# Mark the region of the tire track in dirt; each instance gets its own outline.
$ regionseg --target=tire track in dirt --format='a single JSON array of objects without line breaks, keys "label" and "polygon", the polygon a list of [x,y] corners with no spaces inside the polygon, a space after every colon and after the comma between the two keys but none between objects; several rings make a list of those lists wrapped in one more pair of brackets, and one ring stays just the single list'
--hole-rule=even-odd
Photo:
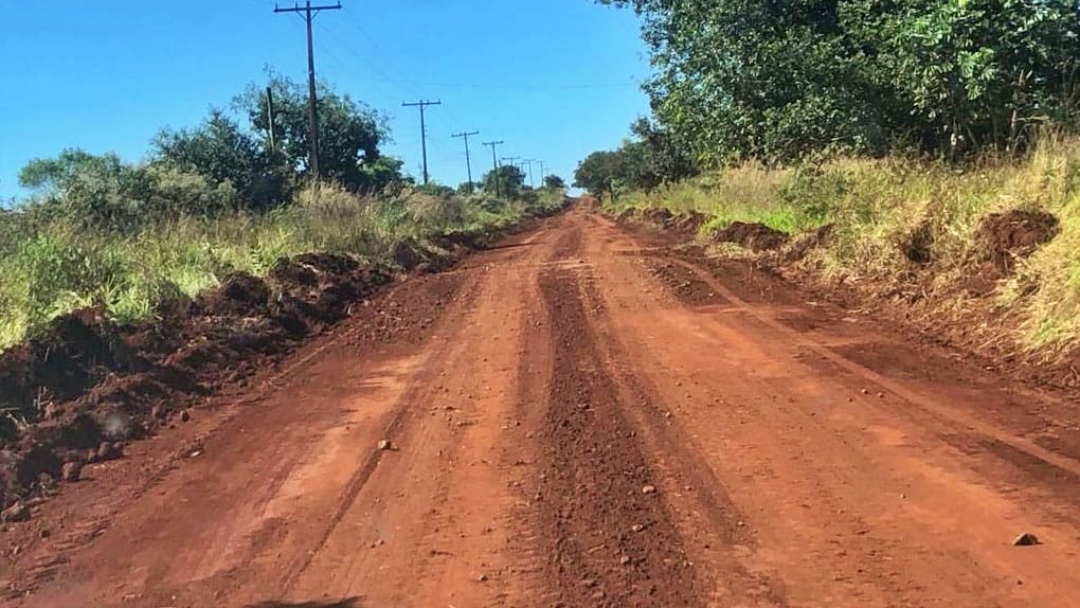
[{"label": "tire track in dirt", "polygon": [[[330,538],[285,597],[296,602],[328,592],[333,597],[361,596],[373,606],[513,606],[532,605],[543,592],[538,557],[523,525],[535,487],[529,481],[531,427],[518,418],[521,410],[514,399],[522,393],[516,382],[529,347],[544,330],[535,323],[540,299],[533,297],[536,270],[551,254],[553,244],[538,233],[525,242],[476,259],[473,268],[479,278],[476,301],[446,319],[455,330],[445,336],[446,350],[434,356],[431,373],[411,375],[412,387],[397,398],[409,404],[410,415],[391,440],[401,449],[382,459],[377,471],[359,493]],[[543,367],[543,361],[533,361],[533,367]]]},{"label": "tire track in dirt", "polygon": [[992,439],[1001,445],[1058,468],[1073,479],[1080,479],[1080,461],[1044,448],[1033,441],[1004,432],[994,426],[910,389],[898,382],[847,358],[842,355],[750,306],[703,268],[684,260],[672,258],[672,262],[688,270],[719,293],[738,309],[770,329],[821,357],[842,370],[861,378],[943,419],[949,423],[973,430]]},{"label": "tire track in dirt", "polygon": [[631,423],[625,417],[616,384],[601,364],[578,285],[579,274],[567,269],[547,269],[540,274],[540,288],[552,327],[553,372],[543,433],[544,455],[538,503],[550,575],[562,606],[610,606],[614,607],[701,606],[696,574],[683,549],[683,543],[667,511],[653,471]]},{"label": "tire track in dirt", "polygon": [[[685,422],[688,452],[705,459],[745,515],[745,528],[755,542],[733,548],[738,561],[760,578],[762,595],[717,602],[716,606],[777,604],[777,599],[801,606],[977,606],[1073,605],[1065,598],[1077,584],[1068,557],[1075,554],[1075,518],[1058,518],[1061,509],[1076,511],[1034,484],[1035,470],[1009,472],[989,454],[959,451],[941,431],[979,434],[914,406],[893,394],[867,390],[867,380],[836,366],[803,343],[885,346],[878,357],[903,355],[868,323],[848,323],[838,314],[832,323],[804,323],[829,316],[767,278],[740,270],[717,277],[747,304],[742,308],[719,297],[705,305],[671,288],[692,271],[677,267],[677,275],[653,272],[656,258],[681,257],[683,251],[645,249],[617,227],[588,233],[586,259],[597,260],[598,289],[613,312],[608,317],[624,350],[634,355],[632,371],[658,388],[676,423]],[[960,380],[924,382],[928,362],[922,361],[916,374],[874,368],[877,372],[912,391],[975,414],[984,403],[997,418],[1003,404],[994,385],[975,393]],[[1034,552],[1009,546],[1015,530],[1029,530],[1052,541]],[[800,324],[782,333],[759,322],[754,315]],[[972,378],[971,368],[948,361],[947,375]],[[687,549],[693,556],[710,529],[704,528]],[[1007,423],[1000,431],[1023,435]]]},{"label": "tire track in dirt", "polygon": [[710,467],[687,432],[679,417],[675,416],[672,396],[657,388],[647,376],[634,367],[635,359],[619,342],[602,294],[596,281],[588,280],[581,283],[582,296],[587,308],[596,312],[590,319],[600,360],[615,381],[623,403],[632,404],[625,409],[665,488],[668,505],[682,537],[693,540],[685,549],[695,565],[710,606],[752,605],[774,607],[788,607],[782,581],[764,574],[751,572],[740,560],[740,555],[755,549],[756,539],[745,523],[749,519],[734,503],[725,484]]}]

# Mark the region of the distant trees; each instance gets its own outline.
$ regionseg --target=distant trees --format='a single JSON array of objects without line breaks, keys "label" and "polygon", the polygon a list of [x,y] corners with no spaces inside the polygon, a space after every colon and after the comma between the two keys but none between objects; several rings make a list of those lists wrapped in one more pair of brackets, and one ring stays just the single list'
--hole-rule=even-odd
[{"label": "distant trees", "polygon": [[646,87],[657,119],[691,158],[709,166],[750,158],[779,162],[838,152],[880,154],[897,149],[918,150],[949,158],[984,149],[1020,151],[1030,142],[1036,126],[1050,122],[1076,127],[1077,74],[1080,67],[1080,23],[1077,0],[779,0],[764,3],[754,0],[598,0],[606,4],[633,6],[644,18],[643,34],[657,71]]},{"label": "distant trees", "polygon": [[37,191],[36,204],[31,209],[34,215],[43,219],[63,219],[89,229],[130,230],[150,219],[181,214],[212,214],[235,208],[240,198],[229,182],[217,183],[205,176],[151,164],[136,165],[125,163],[115,154],[94,155],[79,149],[67,149],[53,159],[34,159],[22,169],[19,176],[20,186]]},{"label": "distant trees", "polygon": [[592,153],[580,162],[575,172],[574,186],[583,189],[596,196],[609,195],[614,199],[618,193],[617,186],[623,182],[626,174],[625,158],[621,151],[598,151]]},{"label": "distant trees", "polygon": [[163,129],[153,141],[154,163],[184,172],[201,175],[217,184],[230,183],[252,209],[266,209],[285,200],[289,195],[290,174],[283,163],[255,136],[219,110],[212,110],[208,118],[198,128],[175,131]]},{"label": "distant trees", "polygon": [[483,176],[480,183],[483,192],[493,195],[499,193],[503,198],[516,199],[520,198],[525,187],[526,174],[518,167],[513,165],[504,165],[499,167],[497,171],[490,171]]},{"label": "distant trees", "polygon": [[[220,110],[213,110],[202,126],[195,129],[161,131],[155,141],[156,161],[207,176],[219,183],[228,181],[237,187],[254,208],[265,208],[288,198],[290,184],[309,177],[308,100],[305,86],[279,76],[271,76],[269,87],[274,97],[274,150],[269,147],[270,120],[265,88],[253,84],[234,100],[234,107],[248,119],[248,128],[244,128]],[[319,114],[320,134],[319,159],[321,178],[335,182],[353,191],[377,191],[401,176],[401,162],[382,157],[378,146],[388,138],[385,120],[374,111],[322,85],[319,94]]]},{"label": "distant trees", "polygon": [[575,186],[585,189],[597,196],[606,194],[616,199],[621,189],[628,189],[650,191],[664,183],[692,176],[698,174],[698,166],[668,132],[646,118],[641,118],[632,125],[632,137],[624,142],[618,150],[594,152],[584,159],[575,172]]},{"label": "distant trees", "polygon": [[[32,160],[20,171],[20,185],[35,191],[34,214],[67,217],[86,225],[124,229],[161,216],[183,214],[205,215],[234,210],[264,211],[292,200],[296,186],[308,176],[307,96],[305,87],[274,75],[270,81],[275,103],[275,148],[269,147],[269,120],[264,87],[252,85],[233,102],[241,120],[217,108],[197,127],[177,130],[164,129],[155,137],[149,159],[141,164],[124,163],[116,154],[94,155],[79,149],[66,150],[54,158]],[[378,147],[388,139],[388,131],[381,115],[322,85],[319,104],[321,177],[335,182],[352,191],[375,192],[407,179],[402,175],[402,160],[384,156]]]},{"label": "distant trees", "polygon": [[554,190],[564,189],[567,186],[565,181],[562,177],[552,174],[543,177],[544,187]]},{"label": "distant trees", "polygon": [[[337,93],[324,84],[318,87],[318,111],[320,131],[319,148],[319,167],[322,179],[336,182],[353,191],[369,190],[379,185],[369,180],[370,173],[364,171],[365,166],[377,163],[381,157],[379,146],[387,141],[389,131],[384,117],[374,110],[352,99],[347,95]],[[275,114],[274,118],[275,142],[282,156],[285,166],[297,172],[299,178],[303,179],[309,176],[308,94],[306,84],[297,83],[280,76],[272,75],[268,84],[273,93]],[[265,88],[254,84],[234,100],[234,106],[248,116],[252,131],[261,134],[268,134],[269,128]]]}]

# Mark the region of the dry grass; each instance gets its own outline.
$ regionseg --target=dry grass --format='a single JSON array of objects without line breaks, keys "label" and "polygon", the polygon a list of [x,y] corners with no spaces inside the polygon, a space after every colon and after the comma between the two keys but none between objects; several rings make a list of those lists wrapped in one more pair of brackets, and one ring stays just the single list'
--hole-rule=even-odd
[{"label": "dry grass", "polygon": [[[114,234],[90,231],[58,221],[28,226],[18,214],[0,215],[0,342],[0,349],[18,342],[57,316],[88,305],[103,302],[116,320],[127,321],[152,317],[159,302],[179,294],[193,295],[220,282],[230,272],[243,271],[262,276],[281,258],[309,252],[342,253],[365,259],[388,261],[397,241],[417,242],[437,233],[498,228],[521,219],[529,211],[523,203],[484,198],[438,198],[409,190],[374,198],[359,197],[334,186],[316,185],[300,193],[297,203],[267,214],[232,214],[212,218],[184,217],[149,225],[135,232]],[[561,193],[540,205],[561,203]]]},{"label": "dry grass", "polygon": [[[1025,260],[1017,260],[1017,272],[998,283],[993,303],[1021,320],[1018,330],[1015,325],[987,330],[1027,351],[1055,357],[1080,347],[1080,139],[1048,135],[1028,158],[1021,161],[989,158],[963,170],[944,164],[909,158],[863,159],[837,159],[818,166],[776,170],[749,165],[697,178],[656,192],[623,197],[618,207],[666,207],[677,212],[699,211],[713,217],[702,230],[707,234],[736,221],[757,222],[794,234],[833,224],[830,244],[813,252],[802,264],[823,281],[839,282],[879,294],[918,290],[920,298],[929,299],[944,317],[959,315],[966,301],[955,286],[972,272],[979,254],[976,234],[981,221],[990,213],[1019,209],[1048,211],[1059,218],[1062,229],[1056,238]],[[904,254],[902,245],[921,230],[930,262],[916,265]]]}]

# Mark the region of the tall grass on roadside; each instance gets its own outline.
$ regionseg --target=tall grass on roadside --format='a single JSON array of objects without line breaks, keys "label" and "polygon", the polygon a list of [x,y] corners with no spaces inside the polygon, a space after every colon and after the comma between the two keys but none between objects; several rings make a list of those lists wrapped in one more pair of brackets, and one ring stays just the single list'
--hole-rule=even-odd
[{"label": "tall grass on roadside", "polygon": [[[793,234],[832,224],[830,244],[814,253],[809,261],[824,280],[873,286],[880,291],[909,282],[916,272],[926,296],[956,292],[951,287],[971,273],[977,250],[976,235],[981,222],[988,214],[1013,210],[1048,211],[1060,220],[1060,234],[1028,258],[1019,260],[1014,275],[998,282],[996,302],[1024,318],[1020,336],[1012,336],[1021,347],[1054,355],[1080,346],[1080,139],[1047,134],[1026,159],[987,158],[964,168],[916,158],[891,157],[882,159],[839,158],[817,165],[778,169],[749,165],[724,170],[645,194],[624,195],[615,207],[666,207],[676,212],[698,211],[713,217],[702,229],[705,236],[736,221],[757,222]],[[904,255],[904,244],[918,238],[926,250],[928,264],[916,265]]]},{"label": "tall grass on roadside", "polygon": [[138,230],[114,233],[95,231],[61,220],[27,225],[29,220],[21,213],[0,213],[0,345],[0,349],[17,343],[55,317],[84,306],[104,303],[114,318],[122,322],[152,317],[161,301],[180,294],[190,296],[219,283],[229,272],[242,271],[264,275],[279,258],[310,252],[343,253],[370,260],[388,261],[396,241],[416,242],[438,233],[499,227],[518,220],[527,212],[525,205],[478,196],[469,199],[432,197],[409,190],[377,197],[359,197],[333,185],[320,184],[301,191],[297,203],[265,214],[237,213],[208,218],[186,217],[150,223]]}]

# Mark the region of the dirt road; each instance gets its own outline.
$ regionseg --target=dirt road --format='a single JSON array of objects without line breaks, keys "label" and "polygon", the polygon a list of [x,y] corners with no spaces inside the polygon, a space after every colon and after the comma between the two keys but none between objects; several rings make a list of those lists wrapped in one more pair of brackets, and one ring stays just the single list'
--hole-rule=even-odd
[{"label": "dirt road", "polygon": [[[97,482],[73,485],[35,517],[51,526],[41,541],[7,559],[11,606],[29,607],[509,607],[1080,606],[1080,429],[1067,401],[1012,386],[949,353],[898,338],[877,327],[875,321],[811,302],[740,266],[715,267],[579,208],[468,261],[455,271],[404,283],[243,391],[211,398],[187,426],[132,448],[128,459],[86,470]],[[1016,548],[1011,541],[1022,532],[1034,533],[1042,544]],[[373,318],[397,322],[393,334],[372,331]]]}]

